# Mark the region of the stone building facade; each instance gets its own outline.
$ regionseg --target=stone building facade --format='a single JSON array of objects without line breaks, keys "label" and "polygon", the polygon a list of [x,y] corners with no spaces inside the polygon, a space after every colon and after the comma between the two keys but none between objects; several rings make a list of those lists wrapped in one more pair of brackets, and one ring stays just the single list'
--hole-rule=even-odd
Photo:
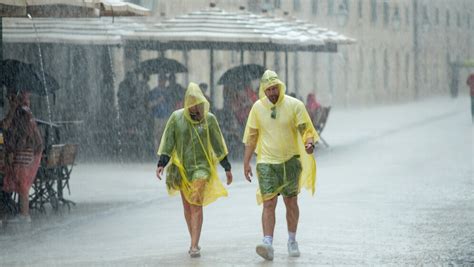
[{"label": "stone building facade", "polygon": [[[212,1],[217,7],[230,11],[236,11],[243,8],[254,13],[266,12],[271,15],[305,20],[341,33],[357,40],[355,45],[339,46],[338,53],[292,53],[289,57],[289,76],[284,78],[284,59],[282,53],[267,53],[266,60],[267,67],[277,70],[288,85],[289,92],[294,92],[304,99],[308,93],[314,92],[324,103],[339,106],[352,106],[402,102],[438,95],[447,95],[450,91],[450,63],[463,61],[474,58],[474,6],[470,0],[263,0],[195,0],[191,1],[177,0],[162,0],[158,1],[137,0],[131,1],[151,9],[157,20],[171,18],[177,15],[207,8]],[[205,52],[196,51],[187,56],[194,59],[185,80],[204,80],[209,76],[208,69],[198,66],[208,62]],[[217,77],[230,67],[240,64],[240,52],[222,51],[216,55],[216,64],[215,68]],[[263,63],[263,55],[259,52],[245,52],[244,63]],[[459,89],[465,95],[464,80],[470,70],[464,69],[459,72]],[[166,55],[183,59],[179,52],[168,51]],[[152,51],[142,52],[141,59],[157,54]]]}]

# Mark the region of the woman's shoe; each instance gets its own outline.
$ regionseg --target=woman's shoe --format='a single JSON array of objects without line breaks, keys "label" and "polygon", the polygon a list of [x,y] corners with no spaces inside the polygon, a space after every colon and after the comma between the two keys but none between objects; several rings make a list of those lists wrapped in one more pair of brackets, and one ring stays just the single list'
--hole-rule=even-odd
[{"label": "woman's shoe", "polygon": [[191,258],[196,258],[201,256],[200,252],[200,248],[199,246],[196,248],[190,248],[189,252],[188,250],[188,254],[189,254]]},{"label": "woman's shoe", "polygon": [[8,220],[8,223],[31,223],[31,219],[30,215],[18,215]]}]

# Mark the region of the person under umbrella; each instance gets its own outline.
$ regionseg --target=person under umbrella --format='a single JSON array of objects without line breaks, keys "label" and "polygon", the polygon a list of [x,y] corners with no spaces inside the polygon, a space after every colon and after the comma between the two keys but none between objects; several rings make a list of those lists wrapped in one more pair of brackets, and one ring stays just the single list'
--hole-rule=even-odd
[{"label": "person under umbrella", "polygon": [[35,179],[40,163],[43,147],[42,138],[30,108],[30,92],[24,90],[17,92],[10,89],[8,91],[9,110],[4,120],[2,120],[2,126],[4,133],[4,140],[6,153],[5,160],[5,173],[3,189],[6,192],[18,192],[20,200],[20,215],[12,219],[10,222],[31,222],[29,211],[29,191]]}]

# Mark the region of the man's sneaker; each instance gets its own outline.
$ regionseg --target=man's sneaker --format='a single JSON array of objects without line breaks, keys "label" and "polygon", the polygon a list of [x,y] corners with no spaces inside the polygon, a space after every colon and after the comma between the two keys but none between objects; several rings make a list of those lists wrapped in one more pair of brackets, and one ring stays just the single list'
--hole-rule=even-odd
[{"label": "man's sneaker", "polygon": [[288,247],[288,253],[290,257],[298,257],[300,256],[300,252],[298,247],[298,243],[295,241],[289,241],[287,245]]},{"label": "man's sneaker", "polygon": [[190,248],[189,252],[188,250],[188,254],[189,254],[191,258],[196,258],[201,256],[200,251],[200,247],[196,248]]},{"label": "man's sneaker", "polygon": [[272,245],[266,244],[261,244],[256,246],[256,253],[260,256],[266,260],[272,261],[274,257],[274,251]]},{"label": "man's sneaker", "polygon": [[31,219],[30,215],[18,215],[8,220],[8,223],[31,223]]}]

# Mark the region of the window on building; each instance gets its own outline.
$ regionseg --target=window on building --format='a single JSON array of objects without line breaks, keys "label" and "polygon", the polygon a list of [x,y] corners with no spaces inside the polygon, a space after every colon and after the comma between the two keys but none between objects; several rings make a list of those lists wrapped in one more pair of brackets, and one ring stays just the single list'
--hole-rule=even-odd
[{"label": "window on building", "polygon": [[329,16],[333,16],[334,14],[334,0],[328,0],[328,14]]},{"label": "window on building", "polygon": [[312,13],[313,15],[317,15],[318,11],[319,0],[312,0],[312,7],[311,5]]},{"label": "window on building", "polygon": [[277,8],[281,8],[281,0],[274,0],[274,7]]},{"label": "window on building", "polygon": [[456,23],[457,27],[461,27],[461,20],[459,12],[457,12],[456,15]]},{"label": "window on building", "polygon": [[338,18],[338,22],[339,26],[345,26],[347,23],[349,15],[349,4],[348,0],[344,0],[339,4],[337,14]]},{"label": "window on building", "polygon": [[427,67],[422,68],[423,70],[423,80],[425,84],[428,84],[428,70],[430,65],[428,65],[428,58],[430,55],[425,51],[423,51],[422,53],[423,61],[425,61],[421,64],[425,64],[423,65]]},{"label": "window on building", "polygon": [[274,68],[276,73],[280,73],[281,66],[279,65],[281,65],[280,58],[280,54],[278,52],[274,52]]},{"label": "window on building", "polygon": [[383,4],[383,16],[384,26],[387,26],[389,24],[390,18],[390,7],[388,1],[384,1]]},{"label": "window on building", "polygon": [[319,53],[311,53],[312,55],[311,63],[312,67],[312,74],[313,80],[312,84],[313,84],[312,92],[316,93],[318,86],[318,80],[319,82],[318,75],[319,71],[318,56]]},{"label": "window on building", "polygon": [[298,54],[296,51],[294,54],[293,52],[293,84],[291,87],[293,88],[293,92],[298,96],[301,90],[300,85],[301,80],[299,77],[301,72],[300,71],[300,63],[299,59]]},{"label": "window on building", "polygon": [[448,9],[446,12],[446,27],[449,27],[450,25],[450,12]]},{"label": "window on building", "polygon": [[405,55],[405,78],[406,88],[409,88],[410,86],[410,55],[411,54],[407,53]]},{"label": "window on building", "polygon": [[435,24],[438,25],[439,25],[439,8],[436,8],[435,11]]},{"label": "window on building", "polygon": [[394,10],[392,18],[392,22],[394,29],[400,29],[401,23],[400,13],[400,9],[398,5],[397,4],[394,8]]},{"label": "window on building", "polygon": [[428,25],[430,24],[428,11],[428,7],[425,5],[423,5],[422,8],[422,22],[424,25]]},{"label": "window on building", "polygon": [[301,11],[301,4],[300,0],[293,0],[293,7],[294,11],[298,12]]},{"label": "window on building", "polygon": [[387,91],[389,88],[389,75],[390,69],[388,57],[388,53],[387,50],[384,50],[383,61],[384,65],[383,70],[383,77],[384,87]]},{"label": "window on building", "polygon": [[358,2],[358,14],[359,18],[362,18],[363,14],[363,2],[364,1],[360,0]]},{"label": "window on building", "polygon": [[342,3],[340,5],[340,9],[341,9],[345,12],[346,12],[347,15],[349,15],[349,0],[342,0]]},{"label": "window on building", "polygon": [[375,0],[371,0],[371,20],[374,24],[377,20],[377,1]]},{"label": "window on building", "polygon": [[471,17],[469,13],[466,15],[466,21],[467,19],[466,24],[467,22],[467,28],[470,29],[471,27]]},{"label": "window on building", "polygon": [[372,57],[370,67],[370,79],[371,87],[374,93],[374,95],[377,90],[377,81],[378,77],[380,77],[377,72],[378,68],[377,59],[377,54],[375,49],[372,49]]},{"label": "window on building", "polygon": [[328,80],[329,90],[332,96],[333,95],[334,95],[335,82],[334,77],[334,59],[333,55],[330,54],[332,53],[328,53]]},{"label": "window on building", "polygon": [[[394,89],[397,91],[399,90],[401,78],[400,75],[400,54],[398,50],[395,54],[395,71],[393,81],[392,83],[395,83]],[[398,91],[397,94],[396,95],[398,98]]]},{"label": "window on building", "polygon": [[409,26],[410,24],[410,11],[408,6],[405,6],[405,15],[406,25]]},{"label": "window on building", "polygon": [[363,85],[364,66],[364,51],[361,46],[360,48],[359,46],[359,62],[357,70],[358,70],[357,81],[357,86],[359,90],[361,90]]}]

